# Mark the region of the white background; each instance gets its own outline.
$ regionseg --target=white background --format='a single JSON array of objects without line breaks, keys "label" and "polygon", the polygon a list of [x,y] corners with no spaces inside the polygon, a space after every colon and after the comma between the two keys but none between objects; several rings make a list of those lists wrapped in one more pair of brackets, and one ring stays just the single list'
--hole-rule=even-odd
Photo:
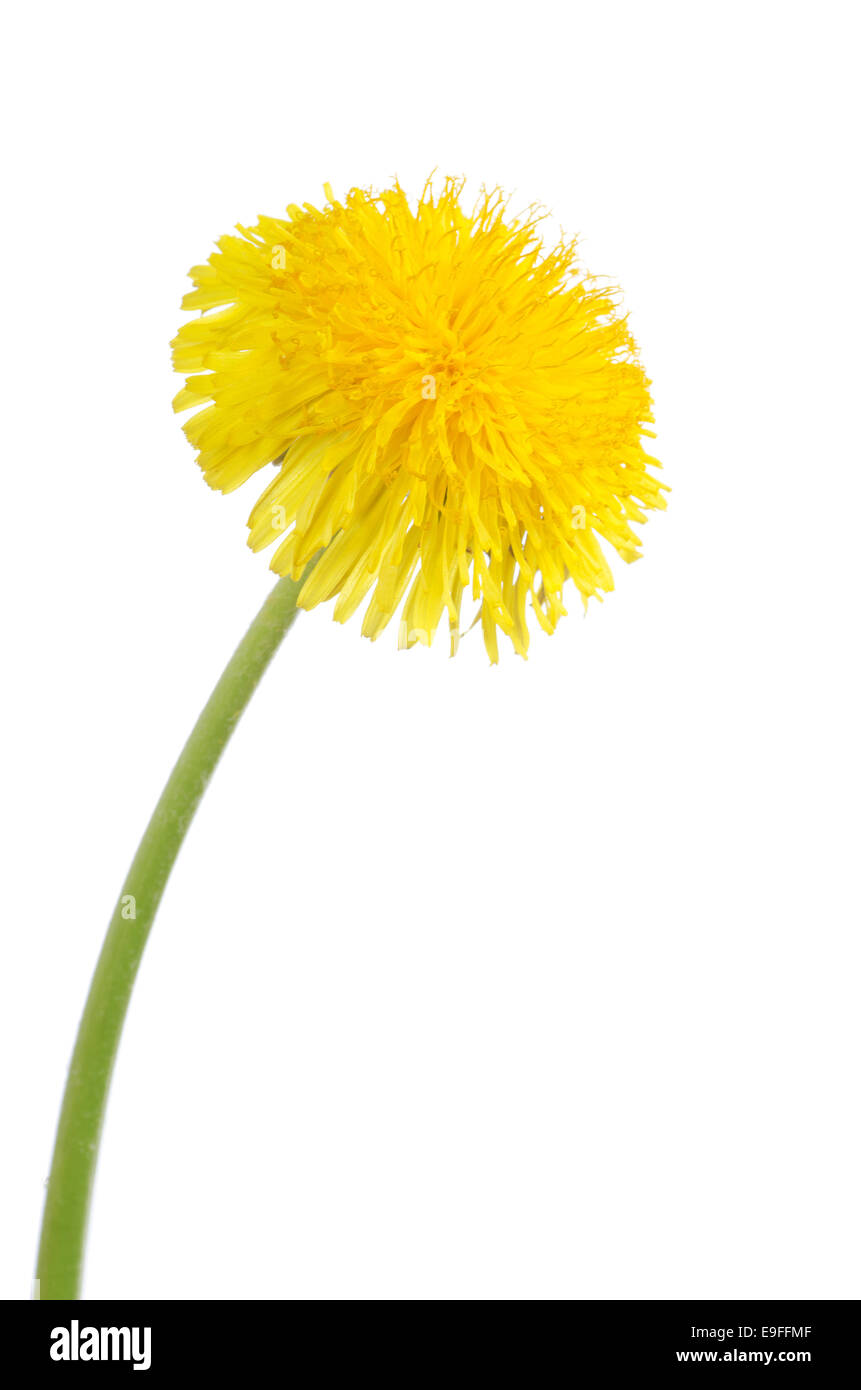
[{"label": "white background", "polygon": [[225,500],[205,488],[172,410],[169,350],[189,269],[238,221],[395,175],[414,192],[434,166],[545,204],[580,244],[584,265],[621,283],[653,389],[670,509],[644,527],[644,557],[600,604],[491,670],[476,630],[450,662],[446,643],[398,654],[395,627],[373,646],[320,610],[299,619],[226,753],[176,868],[143,963],[115,1076],[99,1169],[85,1293],[91,1297],[436,1298],[859,1297],[858,657],[859,311],[855,6],[831,3],[230,4],[19,6],[7,22],[3,260],[4,873],[0,1039],[3,1060],[0,1294],[27,1297],[63,1074],[95,956],[126,867],[172,761],[228,655],[271,585],[266,558],[244,547],[255,484]]}]

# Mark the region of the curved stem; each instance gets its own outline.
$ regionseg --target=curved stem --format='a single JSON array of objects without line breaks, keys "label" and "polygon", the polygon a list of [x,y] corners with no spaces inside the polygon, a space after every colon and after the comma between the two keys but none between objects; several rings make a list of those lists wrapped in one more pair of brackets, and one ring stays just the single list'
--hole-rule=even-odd
[{"label": "curved stem", "polygon": [[61,1110],[47,1190],[37,1267],[38,1295],[43,1300],[76,1299],[79,1295],[87,1221],[101,1129],[114,1061],[139,964],[159,902],[186,833],[217,762],[260,679],[296,615],[296,601],[302,584],[283,577],[270,593],[224,671],[180,755],[157,804],[124,883],[95,970],[74,1047]]}]

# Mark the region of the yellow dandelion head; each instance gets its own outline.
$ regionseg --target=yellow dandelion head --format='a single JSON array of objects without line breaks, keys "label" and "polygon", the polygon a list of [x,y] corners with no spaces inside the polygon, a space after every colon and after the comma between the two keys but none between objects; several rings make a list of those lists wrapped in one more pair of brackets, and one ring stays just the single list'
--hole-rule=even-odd
[{"label": "yellow dandelion head", "polygon": [[284,219],[265,218],[222,239],[206,265],[193,268],[184,308],[202,312],[182,327],[173,345],[176,370],[189,374],[175,409],[199,408],[184,426],[209,484],[228,493],[269,464],[278,468],[249,516],[249,544],[256,550],[277,542],[270,567],[297,579],[316,552],[326,550],[304,584],[299,603],[307,608],[337,596],[334,617],[343,622],[369,597],[361,630],[373,640],[400,608],[400,645],[429,644],[445,613],[456,650],[464,593],[471,594],[491,661],[497,661],[499,629],[525,657],[529,640],[526,604],[549,633],[564,613],[563,588],[570,579],[584,601],[614,587],[599,536],[628,561],[638,557],[640,542],[630,525],[666,502],[641,441],[652,418],[649,386],[615,293],[579,271],[572,241],[545,250],[532,213],[512,219],[500,192],[484,193],[471,213],[461,207],[462,182],[448,179],[438,192],[429,181],[415,207],[398,185],[381,193],[354,189],[339,203],[327,184],[325,207],[290,205]]}]

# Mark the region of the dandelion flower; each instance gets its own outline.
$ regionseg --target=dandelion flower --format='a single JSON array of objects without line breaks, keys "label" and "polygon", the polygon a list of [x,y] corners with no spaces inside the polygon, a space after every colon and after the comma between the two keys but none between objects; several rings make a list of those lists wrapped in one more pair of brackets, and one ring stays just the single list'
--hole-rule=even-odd
[{"label": "dandelion flower", "polygon": [[184,307],[201,312],[174,340],[175,365],[188,378],[174,405],[195,411],[184,426],[209,485],[228,493],[268,466],[277,467],[248,519],[253,550],[275,544],[271,567],[281,576],[235,649],[173,767],[121,888],[85,1002],[65,1086],[45,1198],[37,1264],[38,1298],[63,1302],[80,1296],[87,1219],[111,1075],[140,961],[168,878],[198,805],[241,714],[301,607],[335,598],[334,616],[343,622],[365,602],[362,631],[374,640],[397,612],[401,645],[429,644],[445,615],[456,650],[464,596],[476,608],[490,660],[497,662],[499,631],[526,657],[528,606],[548,633],[564,613],[563,590],[568,580],[585,603],[613,587],[602,541],[630,561],[640,544],[631,527],[665,500],[641,441],[652,418],[649,386],[615,294],[578,270],[573,242],[544,250],[534,213],[511,219],[500,192],[484,193],[471,214],[461,208],[462,183],[448,179],[437,194],[428,182],[414,209],[398,185],[380,194],[353,190],[339,203],[327,184],[323,210],[307,204],[221,240],[206,266],[195,267]]},{"label": "dandelion flower", "polygon": [[638,557],[640,542],[631,525],[666,503],[642,441],[653,418],[647,380],[616,294],[579,270],[573,241],[545,250],[533,211],[513,219],[500,192],[484,193],[471,213],[461,207],[462,182],[448,179],[437,193],[429,181],[415,207],[398,184],[382,193],[354,189],[339,203],[327,184],[323,209],[305,203],[223,238],[208,263],[190,271],[195,287],[182,306],[202,313],[182,327],[173,345],[175,366],[188,377],[175,409],[199,408],[184,425],[208,484],[227,493],[270,464],[278,468],[249,516],[249,543],[255,551],[276,543],[271,569],[297,580],[314,554],[325,552],[301,589],[300,607],[335,598],[334,618],[349,619],[367,598],[361,631],[374,640],[399,609],[399,645],[428,644],[445,614],[456,650],[464,595],[477,611],[490,661],[497,662],[499,630],[524,657],[529,643],[527,604],[548,633],[564,614],[563,589],[569,579],[585,603],[614,587],[601,540],[628,562]]}]

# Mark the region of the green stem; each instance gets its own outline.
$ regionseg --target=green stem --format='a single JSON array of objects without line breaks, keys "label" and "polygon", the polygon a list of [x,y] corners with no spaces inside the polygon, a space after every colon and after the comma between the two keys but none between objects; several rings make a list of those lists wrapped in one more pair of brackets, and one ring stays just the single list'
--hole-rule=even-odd
[{"label": "green stem", "polygon": [[296,614],[296,601],[302,582],[283,578],[275,585],[225,669],[179,757],[150,820],[125,881],[97,963],[77,1035],[62,1105],[46,1197],[37,1267],[38,1297],[44,1300],[78,1299],[79,1295],[87,1221],[103,1118],[114,1062],[136,975],[149,932],[177,854],[213,771],[241,715]]}]

